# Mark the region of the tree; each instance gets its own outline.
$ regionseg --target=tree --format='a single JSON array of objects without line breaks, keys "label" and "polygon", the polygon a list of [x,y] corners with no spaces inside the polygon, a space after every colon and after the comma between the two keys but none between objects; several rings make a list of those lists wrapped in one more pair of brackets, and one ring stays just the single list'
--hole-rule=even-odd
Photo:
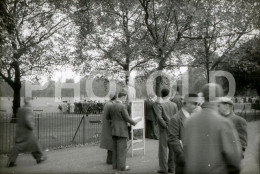
[{"label": "tree", "polygon": [[1,62],[0,76],[13,90],[13,118],[16,118],[16,114],[17,110],[20,106],[20,100],[21,78],[26,75],[31,74],[33,70],[41,70],[47,66],[50,66],[60,61],[64,62],[65,48],[68,45],[62,45],[61,42],[66,42],[61,35],[64,34],[68,36],[70,33],[68,29],[67,32],[59,33],[57,32],[61,29],[65,30],[72,23],[68,18],[69,16],[62,13],[62,10],[57,9],[54,4],[47,0],[24,0],[20,1],[16,0],[5,0],[1,2],[1,16],[3,19],[1,22],[1,50],[0,54]]},{"label": "tree", "polygon": [[[139,0],[140,5],[141,4],[143,12],[143,25],[145,26],[147,33],[147,37],[144,39],[147,44],[149,52],[147,52],[147,56],[153,58],[157,64],[156,70],[160,71],[168,68],[169,69],[182,65],[185,60],[182,60],[178,53],[186,47],[190,40],[183,37],[184,35],[188,35],[192,28],[193,16],[196,12],[195,10],[197,6],[198,2],[194,1],[173,1],[169,0],[165,1],[145,0]],[[160,89],[162,78],[158,77],[156,81],[156,91],[157,95],[160,95]]]},{"label": "tree", "polygon": [[[112,1],[100,1],[93,4],[85,3],[85,7],[92,9],[92,15],[94,19],[89,19],[90,14],[81,13],[77,23],[80,28],[79,43],[79,56],[77,62],[85,63],[84,64],[88,71],[92,69],[88,64],[94,65],[95,69],[109,71],[113,74],[118,74],[122,76],[122,70],[126,86],[129,81],[129,73],[133,70],[141,67],[150,60],[146,57],[142,56],[144,42],[143,41],[144,34],[141,29],[140,21],[141,9],[137,1],[126,0],[120,1],[114,0]],[[89,26],[87,21],[91,21],[92,29],[91,31],[88,30]]]},{"label": "tree", "polygon": [[245,0],[239,1],[233,0],[227,1],[207,0],[203,0],[198,3],[198,10],[197,12],[199,15],[194,16],[194,21],[196,21],[192,27],[192,31],[189,36],[183,36],[189,39],[193,39],[196,44],[192,43],[194,47],[193,48],[193,56],[197,58],[194,62],[194,65],[201,65],[205,67],[207,80],[209,83],[209,72],[215,70],[220,63],[226,62],[229,58],[228,53],[235,49],[240,45],[250,39],[250,35],[254,35],[254,32],[257,26],[256,22],[259,18],[260,13],[259,12],[260,3],[255,0],[249,1]]},{"label": "tree", "polygon": [[260,37],[256,37],[246,42],[236,49],[232,51],[227,55],[230,59],[227,60],[225,64],[219,64],[217,68],[223,70],[227,71],[231,73],[235,79],[236,83],[236,95],[243,94],[248,90],[246,89],[255,89],[257,92],[259,96],[260,94],[260,86],[259,82],[260,76]]}]

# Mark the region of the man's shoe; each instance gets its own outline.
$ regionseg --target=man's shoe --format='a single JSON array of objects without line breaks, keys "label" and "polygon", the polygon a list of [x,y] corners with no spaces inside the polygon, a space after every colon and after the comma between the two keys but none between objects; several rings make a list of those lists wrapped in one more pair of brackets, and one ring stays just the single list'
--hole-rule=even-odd
[{"label": "man's shoe", "polygon": [[13,167],[17,166],[15,162],[8,162],[10,163],[6,166],[9,167]]},{"label": "man's shoe", "polygon": [[129,168],[131,167],[127,166],[122,170],[120,171],[129,171],[131,169]]},{"label": "man's shoe", "polygon": [[167,172],[160,170],[158,170],[157,173],[167,174],[165,173]]},{"label": "man's shoe", "polygon": [[39,159],[37,159],[37,164],[39,164],[47,159],[47,157],[45,156],[43,157],[42,157]]}]

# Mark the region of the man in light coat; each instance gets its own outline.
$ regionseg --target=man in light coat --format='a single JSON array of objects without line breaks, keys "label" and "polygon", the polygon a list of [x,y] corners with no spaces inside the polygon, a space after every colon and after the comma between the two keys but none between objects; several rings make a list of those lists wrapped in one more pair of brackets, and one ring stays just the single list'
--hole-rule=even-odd
[{"label": "man in light coat", "polygon": [[113,147],[112,132],[111,125],[111,121],[110,121],[105,118],[109,117],[111,117],[107,115],[110,114],[110,110],[112,106],[116,99],[116,94],[111,94],[110,97],[110,101],[107,102],[104,107],[104,113],[102,119],[102,129],[101,133],[100,148],[106,149],[107,151],[107,156],[106,163],[108,164],[112,164],[112,158],[113,154],[112,153]]},{"label": "man in light coat", "polygon": [[159,167],[160,169],[156,172],[161,173],[171,173],[175,170],[174,161],[174,153],[172,147],[169,143],[169,134],[168,127],[170,119],[176,114],[178,110],[176,104],[170,101],[168,96],[169,94],[169,90],[164,88],[161,92],[162,101],[157,101],[154,105],[154,111],[158,120],[159,134],[159,155],[158,153],[159,159]]},{"label": "man in light coat", "polygon": [[32,156],[36,159],[37,165],[47,159],[46,158],[43,153],[40,145],[37,138],[36,137],[33,132],[34,128],[34,119],[32,110],[31,105],[31,98],[25,98],[24,101],[24,107],[18,109],[17,116],[16,134],[14,147],[12,148],[10,153],[8,167],[12,167],[16,166],[16,160],[19,154],[19,153],[26,152],[31,152]]},{"label": "man in light coat", "polygon": [[[205,85],[202,90],[204,101],[202,105],[202,110],[188,119],[184,125],[183,141],[184,165],[184,173],[187,174],[239,174],[240,170],[241,153],[241,149],[239,147],[239,142],[237,134],[235,129],[232,123],[227,119],[221,116],[218,111],[217,105],[216,98],[223,95],[223,91],[222,87],[216,84],[211,83]],[[211,94],[215,90],[216,97],[212,94]]]},{"label": "man in light coat", "polygon": [[[231,98],[225,97],[221,97],[219,101],[219,103],[218,108],[221,115],[229,119],[234,125],[237,131],[240,141],[241,149],[243,153],[245,152],[247,145],[247,123],[245,119],[235,114],[233,110],[233,100],[232,102]],[[244,156],[245,155],[241,156],[244,157]]]},{"label": "man in light coat", "polygon": [[199,101],[198,99],[198,95],[196,94],[188,94],[187,96],[186,94],[183,100],[184,101],[181,110],[178,111],[170,121],[169,124],[169,143],[173,148],[175,159],[175,173],[177,174],[182,173],[183,167],[182,169],[183,155],[183,147],[182,143],[183,131],[184,123],[191,115],[196,108]]}]

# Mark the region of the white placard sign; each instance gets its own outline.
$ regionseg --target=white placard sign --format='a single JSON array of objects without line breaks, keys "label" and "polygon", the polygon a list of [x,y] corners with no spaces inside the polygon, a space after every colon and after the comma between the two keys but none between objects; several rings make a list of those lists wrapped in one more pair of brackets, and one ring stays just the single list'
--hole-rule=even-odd
[{"label": "white placard sign", "polygon": [[134,126],[133,125],[133,129],[143,129],[144,127],[144,102],[142,101],[132,101],[131,110],[131,116],[133,120],[137,120],[136,119],[142,118],[142,120],[138,122],[138,124]]},{"label": "white placard sign", "polygon": [[[143,150],[143,155],[145,155],[145,131],[144,126],[145,122],[144,113],[144,101],[132,101],[131,108],[131,116],[133,120],[138,120],[142,119],[134,126],[133,125],[131,131],[132,135],[131,140],[131,150],[132,148],[131,152],[133,158],[133,152],[139,150]],[[141,139],[133,140],[134,130],[142,130],[143,134]],[[142,143],[142,147],[135,148],[134,145],[137,143]]]}]

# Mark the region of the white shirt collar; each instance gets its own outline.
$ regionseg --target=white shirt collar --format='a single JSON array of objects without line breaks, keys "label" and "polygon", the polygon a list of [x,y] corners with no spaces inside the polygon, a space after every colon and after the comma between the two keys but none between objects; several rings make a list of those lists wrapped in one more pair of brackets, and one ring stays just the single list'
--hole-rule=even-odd
[{"label": "white shirt collar", "polygon": [[189,118],[190,117],[190,113],[183,108],[181,108],[183,113],[186,118]]}]

